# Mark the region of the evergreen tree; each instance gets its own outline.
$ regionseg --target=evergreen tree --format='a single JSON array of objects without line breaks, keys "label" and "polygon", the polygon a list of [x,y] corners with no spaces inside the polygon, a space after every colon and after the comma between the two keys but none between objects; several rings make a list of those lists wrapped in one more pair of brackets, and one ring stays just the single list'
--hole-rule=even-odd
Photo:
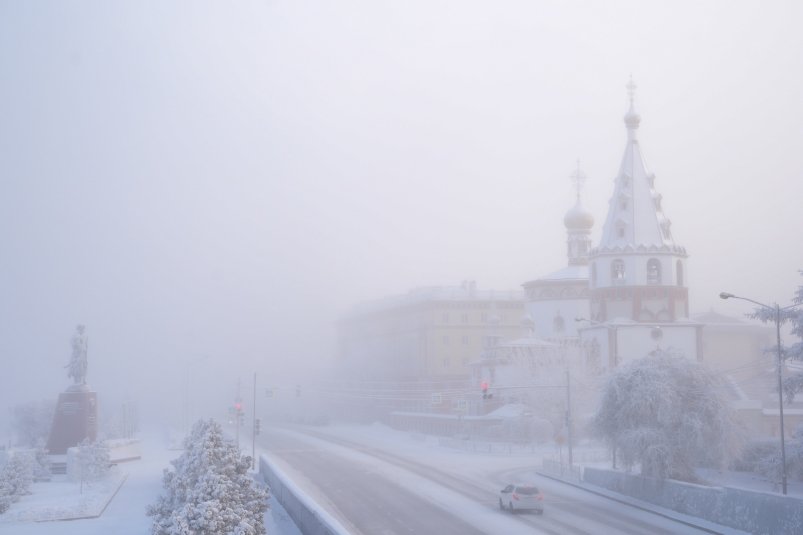
[{"label": "evergreen tree", "polygon": [[165,470],[163,482],[166,493],[159,497],[156,504],[148,508],[148,514],[153,517],[152,534],[159,535],[195,534],[222,535],[234,534],[243,535],[260,535],[265,533],[264,514],[267,509],[267,491],[257,487],[248,472],[252,458],[240,454],[236,446],[224,438],[221,427],[212,420],[197,422],[185,443],[185,452],[177,459],[173,461],[174,471]]},{"label": "evergreen tree", "polygon": [[0,513],[4,512],[10,507],[11,503],[16,502],[21,495],[29,494],[29,490],[33,480],[34,464],[30,455],[18,453],[12,457],[0,471]]},{"label": "evergreen tree", "polygon": [[[791,331],[799,340],[788,346],[782,346],[781,355],[783,360],[797,360],[803,362],[803,306],[796,309],[780,310],[780,320],[782,324],[790,323],[792,327]],[[797,394],[803,390],[803,372],[787,374],[783,382],[783,389],[788,403],[792,402]],[[775,309],[757,308],[751,316],[767,323],[774,323],[776,319],[776,313]],[[803,305],[803,286],[799,286],[793,299],[793,304]],[[767,349],[767,353],[777,360],[777,345]]]}]

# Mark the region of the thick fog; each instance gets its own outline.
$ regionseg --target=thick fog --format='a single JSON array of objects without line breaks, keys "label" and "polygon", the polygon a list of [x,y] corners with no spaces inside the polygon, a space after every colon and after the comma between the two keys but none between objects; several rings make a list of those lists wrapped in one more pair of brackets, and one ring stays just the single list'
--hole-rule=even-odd
[{"label": "thick fog", "polygon": [[767,302],[787,303],[801,280],[803,199],[802,8],[800,2],[507,2],[346,0],[337,2],[0,2],[0,357],[0,420],[15,403],[54,397],[68,385],[69,340],[77,323],[86,324],[89,338],[89,383],[108,404],[129,398],[174,418],[183,402],[186,381],[210,409],[234,398],[238,377],[247,393],[254,370],[262,381],[297,382],[301,373],[324,372],[333,366],[336,318],[356,302],[427,285],[452,285],[471,278],[483,289],[507,290],[566,265],[563,215],[575,198],[569,178],[578,158],[588,178],[582,198],[597,219],[592,238],[598,239],[626,138],[623,123],[630,74],[638,86],[635,105],[643,118],[638,136],[678,242],[689,250],[691,311],[749,312],[745,303],[720,302],[716,294],[724,290]]}]

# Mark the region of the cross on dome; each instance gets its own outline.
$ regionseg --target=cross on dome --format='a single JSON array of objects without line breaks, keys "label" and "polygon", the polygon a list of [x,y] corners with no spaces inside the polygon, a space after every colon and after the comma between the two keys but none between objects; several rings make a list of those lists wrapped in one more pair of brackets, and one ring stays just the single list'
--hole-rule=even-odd
[{"label": "cross on dome", "polygon": [[629,138],[635,142],[635,130],[638,129],[640,122],[640,115],[635,111],[634,100],[636,85],[631,75],[628,83],[626,86],[630,103],[629,109],[623,118],[628,131]]},{"label": "cross on dome", "polygon": [[581,169],[580,162],[580,158],[577,161],[577,167],[575,171],[569,176],[574,185],[576,192],[576,197],[579,202],[581,191],[587,179],[587,177]]},{"label": "cross on dome", "polygon": [[628,93],[631,108],[633,108],[635,91],[637,87],[635,83],[631,73],[628,84],[626,86]]}]

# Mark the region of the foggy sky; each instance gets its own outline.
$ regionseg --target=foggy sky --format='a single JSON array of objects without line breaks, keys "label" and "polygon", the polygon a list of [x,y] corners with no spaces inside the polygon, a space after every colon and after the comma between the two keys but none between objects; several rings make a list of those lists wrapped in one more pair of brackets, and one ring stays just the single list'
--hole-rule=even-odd
[{"label": "foggy sky", "polygon": [[89,383],[112,398],[148,396],[172,407],[180,397],[157,395],[191,377],[210,399],[231,399],[239,376],[247,383],[254,369],[267,381],[330,365],[334,337],[333,320],[355,302],[428,285],[451,285],[473,278],[481,289],[508,290],[566,265],[563,214],[574,202],[569,176],[579,158],[589,178],[582,199],[597,219],[592,238],[598,239],[626,138],[623,123],[628,75],[635,77],[642,149],[678,241],[688,252],[691,310],[743,314],[750,307],[715,297],[722,289],[762,301],[788,303],[803,270],[801,227],[803,120],[801,61],[803,8],[799,2],[504,2],[355,0],[331,2],[0,2],[0,359],[0,406],[53,396],[68,385],[69,339],[77,323],[86,323],[89,337]]}]

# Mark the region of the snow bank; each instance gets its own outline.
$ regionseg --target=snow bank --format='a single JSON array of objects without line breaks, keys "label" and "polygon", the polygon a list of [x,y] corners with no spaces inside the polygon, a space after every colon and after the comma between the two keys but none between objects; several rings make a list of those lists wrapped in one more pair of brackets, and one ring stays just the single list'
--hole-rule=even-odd
[{"label": "snow bank", "polygon": [[727,487],[710,487],[671,480],[650,478],[608,470],[586,467],[584,471],[584,482],[682,513],[752,533],[783,534],[803,534],[803,500],[793,497]]},{"label": "snow bank", "polygon": [[269,486],[272,496],[283,506],[300,530],[306,535],[349,535],[348,531],[333,517],[317,505],[313,500],[271,461],[263,455],[259,457],[259,469],[260,473]]}]

